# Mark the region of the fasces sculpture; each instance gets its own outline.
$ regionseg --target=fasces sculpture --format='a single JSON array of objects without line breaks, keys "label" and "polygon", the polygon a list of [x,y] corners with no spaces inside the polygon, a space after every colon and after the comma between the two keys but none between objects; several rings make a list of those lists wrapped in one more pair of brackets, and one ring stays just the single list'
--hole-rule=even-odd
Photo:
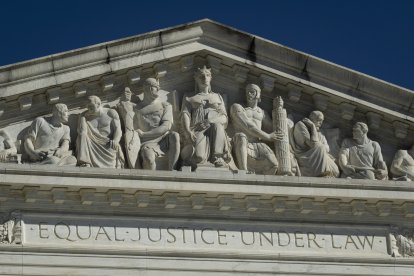
[{"label": "fasces sculpture", "polygon": [[398,180],[413,181],[414,179],[414,146],[413,146],[408,150],[398,150],[394,157],[394,158],[390,167],[390,171],[394,178],[394,179]]},{"label": "fasces sculpture", "polygon": [[204,67],[197,70],[195,74],[195,94],[192,96],[184,96],[182,105],[181,116],[181,121],[185,139],[181,155],[185,164],[197,165],[198,164],[205,164],[209,161],[217,167],[226,167],[231,158],[229,144],[225,130],[227,126],[228,120],[227,114],[222,96],[218,93],[214,93],[211,88],[211,70]]},{"label": "fasces sculpture", "polygon": [[339,177],[339,170],[333,157],[329,153],[329,146],[325,136],[321,133],[320,128],[322,125],[324,118],[323,112],[318,111],[312,111],[309,116],[309,118],[305,118],[295,124],[290,133],[290,142],[294,154],[300,167],[301,173],[303,176],[324,177]]},{"label": "fasces sculpture", "polygon": [[239,169],[253,172],[261,174],[265,174],[272,175],[276,174],[278,167],[278,162],[271,148],[262,141],[274,141],[281,138],[280,133],[274,132],[269,133],[262,130],[262,124],[265,129],[272,129],[272,122],[268,114],[258,106],[261,91],[260,87],[254,84],[248,84],[246,87],[246,106],[244,107],[238,103],[231,105],[230,114],[235,131],[236,132],[233,139],[235,156],[237,163]]},{"label": "fasces sculpture", "polygon": [[76,158],[72,155],[72,151],[69,150],[70,138],[70,130],[69,126],[63,124],[68,122],[68,107],[64,104],[60,103],[53,106],[53,115],[48,118],[39,117],[34,120],[28,130],[24,143],[24,148],[31,162],[37,162],[41,164],[68,165],[76,165]]},{"label": "fasces sculpture", "polygon": [[17,149],[14,142],[11,138],[9,134],[6,130],[0,129],[0,135],[3,139],[4,148],[1,150],[0,151],[0,162],[7,162],[11,160],[12,158],[13,157],[17,155]]},{"label": "fasces sculpture", "polygon": [[[180,145],[178,133],[171,131],[173,120],[173,116],[172,105],[167,102],[160,101],[158,94],[160,89],[158,81],[153,78],[147,78],[144,83],[144,99],[134,107],[134,111],[133,124],[132,128],[139,137],[139,142],[130,140],[125,136],[126,146],[132,143],[139,148],[139,154],[142,161],[142,168],[156,170],[156,158],[168,155],[168,165],[167,169],[171,170],[175,169],[179,156]],[[130,122],[125,121],[126,129],[131,129]],[[128,156],[132,160],[137,160],[136,157]],[[127,154],[133,154],[129,150]]]},{"label": "fasces sculpture", "polygon": [[124,165],[124,157],[119,143],[122,135],[121,125],[118,113],[113,109],[103,107],[100,99],[96,96],[90,96],[86,111],[80,115],[78,124],[77,155],[79,166],[109,168],[122,168]]},{"label": "fasces sculpture", "polygon": [[339,163],[342,170],[342,177],[358,179],[376,179],[383,180],[388,178],[387,168],[382,156],[380,145],[376,142],[371,140],[367,137],[368,127],[365,123],[357,122],[353,127],[353,138],[348,138],[343,140],[339,156]]}]

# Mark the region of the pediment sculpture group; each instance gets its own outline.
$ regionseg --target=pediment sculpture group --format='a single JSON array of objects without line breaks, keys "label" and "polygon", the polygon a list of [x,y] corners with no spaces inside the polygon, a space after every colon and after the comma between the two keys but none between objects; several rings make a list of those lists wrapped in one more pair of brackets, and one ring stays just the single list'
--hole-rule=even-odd
[{"label": "pediment sculpture group", "polygon": [[[353,126],[352,137],[344,139],[337,160],[331,155],[327,140],[320,130],[324,119],[323,112],[313,111],[310,115],[294,124],[287,116],[281,97],[275,97],[271,116],[258,106],[261,98],[261,88],[255,84],[247,84],[245,103],[233,103],[228,116],[222,95],[211,90],[212,75],[210,69],[203,67],[195,70],[195,90],[192,94],[184,95],[180,115],[180,130],[173,132],[173,109],[171,104],[160,99],[159,94],[160,89],[159,82],[153,78],[149,78],[144,81],[144,99],[137,103],[131,101],[132,93],[127,87],[116,108],[108,108],[103,106],[99,97],[91,95],[88,99],[87,110],[79,115],[77,131],[76,152],[70,150],[70,129],[68,125],[68,107],[62,103],[55,104],[52,117],[38,117],[32,122],[23,140],[23,147],[29,162],[42,164],[108,168],[130,168],[156,170],[160,169],[175,170],[182,166],[190,166],[194,169],[204,167],[233,168],[258,174],[275,175],[290,175],[320,177],[342,177],[358,179],[388,179],[388,171],[382,155],[379,143],[368,138],[368,126],[362,122],[358,122]],[[398,150],[390,167],[392,178],[402,180],[414,180],[414,147],[408,150]],[[0,150],[0,160],[5,163],[18,153],[15,144],[6,131],[0,129],[0,134],[4,139],[4,150]],[[235,133],[230,138],[226,130],[231,122]]]}]

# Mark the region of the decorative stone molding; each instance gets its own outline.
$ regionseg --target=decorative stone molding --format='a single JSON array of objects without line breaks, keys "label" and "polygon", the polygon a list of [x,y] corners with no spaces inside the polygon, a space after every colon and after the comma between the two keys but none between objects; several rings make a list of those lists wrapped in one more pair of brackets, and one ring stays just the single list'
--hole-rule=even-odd
[{"label": "decorative stone molding", "polygon": [[174,193],[169,192],[162,194],[162,197],[164,201],[165,209],[172,209],[176,208],[176,207],[178,203],[178,193]]},{"label": "decorative stone molding", "polygon": [[60,93],[61,89],[57,87],[50,89],[46,91],[47,98],[48,102],[48,104],[52,105],[58,103],[60,98]]},{"label": "decorative stone molding", "polygon": [[273,205],[273,209],[275,213],[282,213],[286,211],[286,203],[287,197],[274,197],[272,200]]},{"label": "decorative stone molding", "polygon": [[32,95],[23,95],[25,96],[20,96],[18,100],[21,112],[22,111],[29,110],[31,108],[32,104]]},{"label": "decorative stone molding", "polygon": [[128,82],[131,85],[137,84],[140,81],[141,77],[141,73],[142,69],[140,68],[135,68],[137,69],[132,69],[127,72]]},{"label": "decorative stone molding", "polygon": [[0,117],[4,114],[6,107],[5,101],[0,101]]},{"label": "decorative stone molding", "polygon": [[60,188],[56,187],[51,190],[52,195],[52,199],[55,204],[63,204],[67,198],[66,195],[67,188]]},{"label": "decorative stone molding", "polygon": [[147,191],[139,191],[135,193],[135,194],[137,205],[140,208],[144,208],[148,207],[148,206],[150,202],[151,192]]},{"label": "decorative stone molding", "polygon": [[405,123],[398,121],[394,121],[393,123],[394,129],[394,133],[395,137],[400,139],[404,139],[407,137],[408,133],[408,129],[409,125]]},{"label": "decorative stone molding", "polygon": [[265,74],[261,74],[259,78],[260,78],[263,89],[264,90],[262,91],[269,92],[273,91],[275,84],[275,78]]},{"label": "decorative stone molding", "polygon": [[194,62],[194,56],[190,55],[192,56],[185,56],[180,59],[180,62],[181,72],[185,72],[189,71],[193,68]]},{"label": "decorative stone molding", "polygon": [[87,83],[85,82],[82,82],[74,84],[73,88],[73,92],[74,92],[76,98],[77,98],[81,97],[86,96],[87,92]]},{"label": "decorative stone molding", "polygon": [[160,62],[162,63],[158,63],[154,64],[153,68],[156,79],[159,79],[163,77],[167,74],[168,63],[166,62]]},{"label": "decorative stone molding", "polygon": [[366,113],[369,128],[375,129],[379,129],[380,127],[381,122],[383,118],[383,116],[377,113],[373,112],[369,111],[371,112],[367,112],[367,115]]},{"label": "decorative stone molding", "polygon": [[208,55],[207,58],[206,57],[208,63],[214,74],[218,74],[220,72],[222,65],[222,59],[216,57],[211,55]]},{"label": "decorative stone molding", "polygon": [[302,87],[298,85],[292,83],[288,83],[287,85],[288,93],[288,98],[290,101],[295,103],[299,101],[301,97],[302,91]]},{"label": "decorative stone molding", "polygon": [[321,111],[325,111],[327,109],[328,105],[328,101],[329,97],[325,95],[317,93],[316,93],[312,95],[314,102],[314,104],[317,110]]},{"label": "decorative stone molding", "polygon": [[409,218],[413,218],[414,216],[414,202],[404,202],[406,203],[402,204],[402,207],[404,211],[405,217]]},{"label": "decorative stone molding", "polygon": [[352,210],[352,214],[355,216],[362,216],[366,211],[365,202],[362,200],[352,200],[351,203]]},{"label": "decorative stone molding", "polygon": [[231,209],[233,204],[233,197],[230,195],[219,195],[221,196],[218,196],[219,205],[218,203],[219,210],[223,211],[227,211]]},{"label": "decorative stone molding", "polygon": [[328,215],[335,215],[340,212],[340,204],[341,200],[340,199],[336,199],[328,198],[330,199],[326,199],[324,203],[325,203],[326,207],[326,211]]},{"label": "decorative stone molding", "polygon": [[191,195],[192,209],[200,210],[204,208],[205,200],[205,194],[198,194],[196,193]]},{"label": "decorative stone molding", "polygon": [[312,212],[314,208],[313,199],[311,198],[301,198],[298,200],[300,212],[302,214],[308,214]]},{"label": "decorative stone molding", "polygon": [[239,65],[240,64],[234,64],[232,68],[233,70],[234,76],[236,80],[239,84],[242,84],[246,82],[249,70],[247,67]]},{"label": "decorative stone molding", "polygon": [[259,210],[260,206],[260,196],[256,196],[252,195],[253,196],[247,196],[246,199],[246,210],[249,212],[254,212],[258,210]]},{"label": "decorative stone molding", "polygon": [[110,75],[108,76],[106,76],[102,77],[101,81],[101,85],[102,91],[103,92],[105,93],[109,91],[113,88],[115,84],[115,80],[114,76]]},{"label": "decorative stone molding", "polygon": [[105,194],[107,194],[108,200],[109,201],[111,206],[116,207],[121,205],[123,200],[123,190],[110,190]]},{"label": "decorative stone molding", "polygon": [[354,112],[356,107],[355,105],[348,103],[344,102],[339,105],[341,110],[341,117],[346,120],[352,120],[354,116]]},{"label": "decorative stone molding", "polygon": [[378,201],[376,204],[376,205],[378,212],[379,216],[384,217],[389,216],[391,214],[392,210],[392,202],[388,201]]}]

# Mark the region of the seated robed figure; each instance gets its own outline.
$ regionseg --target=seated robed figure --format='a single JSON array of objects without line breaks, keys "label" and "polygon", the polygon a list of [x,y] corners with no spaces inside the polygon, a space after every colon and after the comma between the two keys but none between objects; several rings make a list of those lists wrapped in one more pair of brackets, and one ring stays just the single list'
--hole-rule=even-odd
[{"label": "seated robed figure", "polygon": [[368,131],[368,127],[365,123],[357,122],[353,127],[353,138],[347,138],[343,140],[339,156],[339,163],[342,170],[342,177],[357,179],[376,179],[381,180],[388,179],[388,171],[382,155],[380,145],[375,141],[370,140],[367,136]]},{"label": "seated robed figure", "polygon": [[268,114],[258,106],[261,91],[260,87],[254,84],[248,84],[246,87],[246,106],[236,103],[231,106],[230,114],[235,131],[236,132],[233,138],[234,150],[238,168],[244,170],[260,174],[275,175],[278,168],[278,162],[273,151],[264,141],[272,142],[283,137],[276,132],[269,133],[262,130],[262,124],[265,129],[272,129],[272,123]]},{"label": "seated robed figure", "polygon": [[197,70],[195,74],[195,94],[191,96],[184,96],[181,111],[181,121],[184,134],[184,146],[181,152],[184,164],[196,165],[212,163],[217,167],[227,167],[231,159],[230,148],[227,135],[225,131],[228,122],[228,118],[224,101],[221,95],[212,91],[211,86],[211,78],[212,80],[211,70],[204,67]]},{"label": "seated robed figure", "polygon": [[108,168],[124,168],[124,156],[119,143],[122,135],[122,131],[118,113],[113,109],[103,107],[100,98],[96,96],[90,96],[88,99],[87,111],[80,114],[78,125],[77,152],[78,166]]},{"label": "seated robed figure", "polygon": [[335,162],[334,158],[329,153],[330,149],[326,138],[320,130],[324,119],[323,113],[319,111],[312,111],[309,116],[309,118],[305,118],[295,124],[290,133],[290,143],[294,154],[296,158],[303,176],[320,177],[339,177],[339,169]]},{"label": "seated robed figure", "polygon": [[52,116],[47,118],[39,117],[34,120],[28,130],[24,143],[24,148],[31,162],[36,162],[40,164],[69,165],[76,165],[76,158],[72,155],[72,151],[69,150],[70,140],[70,130],[69,126],[63,124],[68,122],[68,107],[64,104],[60,103],[53,106]]},{"label": "seated robed figure", "polygon": [[[144,97],[142,101],[133,106],[133,116],[131,121],[127,111],[124,117],[125,128],[127,133],[132,130],[131,135],[125,135],[125,142],[127,147],[137,147],[134,149],[127,149],[127,152],[129,160],[137,160],[130,163],[133,168],[139,167],[152,170],[158,169],[156,161],[159,157],[168,156],[168,163],[167,170],[171,170],[176,169],[176,165],[179,157],[180,142],[178,133],[171,130],[173,123],[173,114],[172,105],[167,102],[160,100],[159,94],[160,88],[158,80],[153,78],[149,78],[144,81]],[[136,162],[142,162],[141,166],[137,166]],[[136,157],[139,151],[139,159]]]}]

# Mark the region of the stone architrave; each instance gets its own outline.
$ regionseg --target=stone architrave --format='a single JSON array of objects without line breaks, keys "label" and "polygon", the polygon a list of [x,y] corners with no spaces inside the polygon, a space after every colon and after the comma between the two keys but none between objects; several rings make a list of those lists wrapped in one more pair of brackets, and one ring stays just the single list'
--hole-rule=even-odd
[{"label": "stone architrave", "polygon": [[[166,169],[171,170],[175,169],[179,156],[180,145],[178,133],[171,131],[173,123],[173,114],[172,105],[159,99],[158,93],[160,89],[158,80],[152,78],[147,78],[144,83],[144,99],[134,107],[133,129],[135,134],[139,136],[140,142],[139,154],[142,161],[142,168],[153,170],[157,169],[156,158],[168,155],[168,166]],[[126,136],[125,139],[126,144],[135,143]],[[129,159],[136,160],[136,156],[129,156]],[[128,150],[128,154],[133,153]]]},{"label": "stone architrave", "polygon": [[12,158],[13,160],[13,157],[17,156],[17,149],[14,143],[9,134],[6,130],[0,129],[0,137],[4,138],[3,139],[4,149],[2,150],[0,150],[0,162],[6,162],[11,161]]},{"label": "stone architrave", "polygon": [[413,146],[408,150],[398,150],[395,155],[391,165],[390,167],[390,171],[395,180],[399,180],[412,181],[414,180],[414,146]]},{"label": "stone architrave", "polygon": [[247,105],[244,107],[237,103],[232,105],[230,111],[230,115],[236,132],[233,139],[235,154],[238,168],[242,170],[251,171],[256,173],[272,175],[276,174],[278,167],[278,163],[274,153],[269,146],[262,141],[274,141],[280,138],[280,134],[276,132],[268,133],[262,130],[262,123],[265,129],[272,129],[272,122],[269,115],[262,109],[258,106],[261,91],[260,87],[254,84],[248,84],[246,87],[246,101]]},{"label": "stone architrave", "polygon": [[388,171],[381,152],[381,148],[378,142],[372,141],[367,137],[368,127],[365,123],[357,122],[353,128],[353,138],[347,138],[343,140],[339,156],[339,163],[342,170],[342,177],[357,179],[373,179],[384,180],[388,178]]},{"label": "stone architrave", "polygon": [[300,167],[301,172],[303,176],[326,177],[339,177],[339,169],[335,162],[334,158],[330,155],[330,151],[328,143],[324,135],[321,133],[320,128],[324,119],[323,113],[319,111],[314,111],[310,113],[309,117],[297,122],[290,133],[290,142],[293,152]]},{"label": "stone architrave", "polygon": [[60,103],[53,106],[53,116],[48,118],[39,117],[34,120],[28,130],[24,143],[24,148],[31,162],[36,162],[40,164],[67,165],[76,165],[77,160],[72,154],[72,150],[69,150],[70,138],[70,130],[69,126],[63,124],[68,122],[68,110],[65,104]]},{"label": "stone architrave", "polygon": [[182,106],[181,114],[182,126],[185,138],[184,145],[181,154],[185,164],[190,164],[195,166],[201,164],[205,164],[209,161],[217,167],[227,167],[231,159],[230,148],[227,135],[225,131],[228,122],[228,118],[224,101],[221,95],[212,91],[210,82],[212,78],[211,74],[211,70],[204,67],[197,70],[195,74],[195,94],[192,96],[184,96]]},{"label": "stone architrave", "polygon": [[122,131],[119,116],[116,110],[102,107],[102,104],[100,98],[96,96],[90,96],[88,105],[87,106],[88,110],[82,113],[79,118],[78,127],[77,150],[78,165],[88,167],[115,168],[122,168],[124,165],[124,157],[119,143],[122,135]]}]

